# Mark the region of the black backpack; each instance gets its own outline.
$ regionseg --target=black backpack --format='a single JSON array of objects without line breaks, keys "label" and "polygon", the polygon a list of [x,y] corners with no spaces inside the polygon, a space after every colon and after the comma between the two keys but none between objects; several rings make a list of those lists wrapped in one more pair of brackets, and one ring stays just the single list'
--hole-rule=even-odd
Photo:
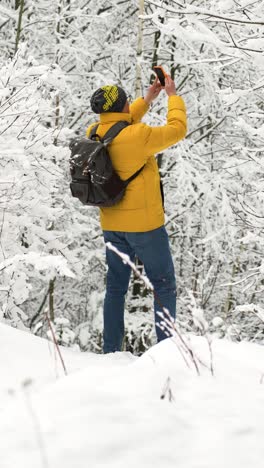
[{"label": "black backpack", "polygon": [[71,142],[70,147],[71,152],[70,161],[70,171],[72,180],[70,186],[72,195],[80,200],[85,205],[89,205],[101,207],[107,207],[112,206],[120,201],[124,195],[127,185],[143,170],[143,166],[125,181],[120,178],[114,169],[106,146],[119,134],[119,132],[129,125],[126,121],[119,121],[110,128],[102,139],[96,133],[99,124],[93,128],[88,138],[76,139]]}]

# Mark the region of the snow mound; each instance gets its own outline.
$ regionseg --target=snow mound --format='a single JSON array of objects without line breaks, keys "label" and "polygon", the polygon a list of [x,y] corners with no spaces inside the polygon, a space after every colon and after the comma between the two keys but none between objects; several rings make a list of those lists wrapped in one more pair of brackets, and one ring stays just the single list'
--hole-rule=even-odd
[{"label": "snow mound", "polygon": [[[236,344],[222,340],[214,340],[212,344],[214,376],[202,365],[200,377],[192,367],[187,367],[174,342],[169,339],[155,346],[138,359],[127,353],[117,353],[104,356],[61,349],[69,375],[63,377],[59,361],[55,362],[52,347],[47,341],[0,324],[0,338],[2,358],[0,438],[1,442],[0,468],[87,468],[157,468],[262,468],[264,452],[263,445],[264,415],[264,384],[260,383],[264,367],[264,347],[247,343]],[[191,336],[187,338],[195,354],[206,364],[211,364],[206,339]]]}]

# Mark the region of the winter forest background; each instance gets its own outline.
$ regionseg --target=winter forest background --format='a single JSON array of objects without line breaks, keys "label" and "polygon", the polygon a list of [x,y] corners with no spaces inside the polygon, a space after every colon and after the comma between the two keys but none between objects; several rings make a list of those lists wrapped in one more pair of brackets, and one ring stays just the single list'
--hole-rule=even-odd
[{"label": "winter forest background", "polygon": [[[44,337],[48,331],[47,312],[55,324],[58,339],[64,345],[79,345],[80,349],[101,352],[102,309],[105,275],[104,249],[97,209],[84,207],[71,197],[69,189],[69,142],[72,137],[83,134],[94,118],[89,106],[89,98],[96,87],[115,82],[122,86],[132,98],[144,93],[151,82],[153,65],[162,64],[175,80],[178,92],[185,100],[188,112],[188,136],[183,142],[157,156],[165,188],[166,226],[169,234],[177,276],[178,302],[177,306],[178,322],[184,330],[202,334],[199,318],[203,313],[206,321],[202,323],[218,336],[262,342],[264,338],[264,263],[263,259],[264,199],[264,1],[236,0],[163,0],[38,0],[0,0],[0,320]],[[141,354],[153,341],[152,296],[133,277],[127,299],[125,349]],[[165,122],[167,99],[162,92],[145,119],[150,125],[161,125]]]}]

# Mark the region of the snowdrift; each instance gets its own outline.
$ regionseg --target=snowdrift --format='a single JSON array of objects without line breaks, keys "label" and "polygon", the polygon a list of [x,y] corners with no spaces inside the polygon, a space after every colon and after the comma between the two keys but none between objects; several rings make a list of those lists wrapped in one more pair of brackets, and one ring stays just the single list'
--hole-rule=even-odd
[{"label": "snowdrift", "polygon": [[[264,426],[264,385],[261,381],[264,370],[264,348],[250,343],[233,343],[222,340],[212,340],[214,378],[204,366],[199,377],[193,369],[187,367],[174,342],[169,339],[155,346],[139,358],[126,353],[117,353],[103,356],[89,353],[81,353],[61,348],[69,376],[64,376],[58,359],[54,358],[53,344],[47,341],[0,324],[1,367],[0,402],[0,468],[7,468],[151,468],[262,468],[264,456],[263,440]],[[205,339],[191,336],[190,343],[195,352],[205,363],[209,363],[208,346]]]}]

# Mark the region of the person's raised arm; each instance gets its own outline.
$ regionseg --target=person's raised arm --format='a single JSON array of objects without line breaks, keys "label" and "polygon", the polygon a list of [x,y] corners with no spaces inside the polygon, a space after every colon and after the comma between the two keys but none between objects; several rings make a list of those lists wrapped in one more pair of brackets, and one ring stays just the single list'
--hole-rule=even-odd
[{"label": "person's raised arm", "polygon": [[148,106],[152,103],[153,100],[157,98],[159,94],[162,89],[162,87],[157,77],[153,83],[148,89],[146,94],[144,97],[145,102],[149,105]]},{"label": "person's raised arm", "polygon": [[154,127],[145,125],[145,131],[144,152],[146,156],[149,156],[165,149],[176,143],[185,137],[187,130],[187,120],[185,104],[182,98],[177,95],[174,81],[172,80],[170,76],[167,76],[165,80],[165,91],[168,96],[168,105],[167,122],[164,126]]},{"label": "person's raised arm", "polygon": [[149,87],[147,91],[145,96],[137,99],[130,105],[130,113],[132,116],[132,122],[135,123],[139,123],[142,118],[149,108],[149,107],[153,100],[157,98],[162,88],[160,83],[157,78],[156,78],[152,85]]}]

